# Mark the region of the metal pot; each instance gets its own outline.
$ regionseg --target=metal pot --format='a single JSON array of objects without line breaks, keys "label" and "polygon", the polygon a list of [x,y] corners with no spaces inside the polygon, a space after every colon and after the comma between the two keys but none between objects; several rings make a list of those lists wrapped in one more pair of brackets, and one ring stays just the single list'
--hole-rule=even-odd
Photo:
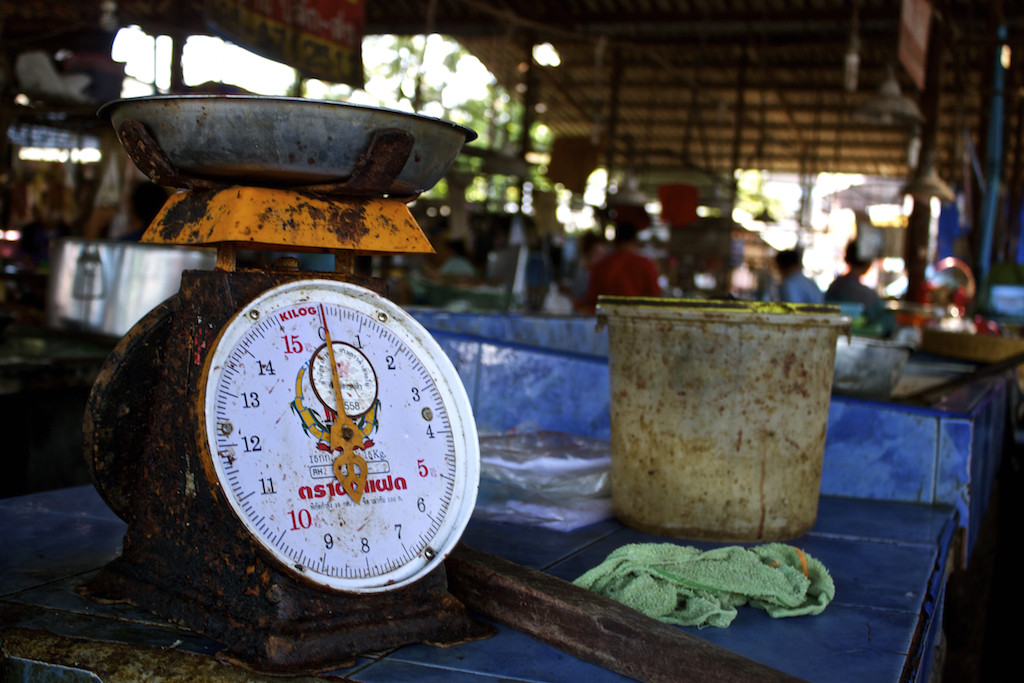
[{"label": "metal pot", "polygon": [[834,371],[833,388],[836,392],[855,396],[885,399],[890,398],[903,373],[904,368],[912,351],[912,346],[902,342],[854,336],[848,337],[840,336],[837,343]]},{"label": "metal pot", "polygon": [[[466,142],[477,137],[474,131],[439,119],[391,110],[342,103],[290,98],[250,96],[157,96],[114,101],[103,106],[99,112],[119,133],[126,122],[142,124],[175,170],[192,176],[241,183],[289,187],[342,182],[350,177],[376,132],[395,128],[412,136],[412,147],[400,171],[389,185],[374,188],[380,193],[416,195],[430,188],[446,173]],[[136,159],[139,150],[126,146],[138,166],[145,169],[145,160]]]},{"label": "metal pot", "polygon": [[61,238],[51,243],[51,266],[46,295],[46,322],[49,327],[121,336],[149,311],[178,291],[182,271],[190,269],[212,269],[216,264],[215,250],[162,245],[76,238]]}]

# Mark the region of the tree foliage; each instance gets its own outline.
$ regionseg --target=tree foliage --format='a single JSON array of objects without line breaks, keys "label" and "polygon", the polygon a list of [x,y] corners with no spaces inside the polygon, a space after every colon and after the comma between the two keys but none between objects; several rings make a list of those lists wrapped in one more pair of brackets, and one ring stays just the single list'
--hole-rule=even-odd
[{"label": "tree foliage", "polygon": [[[472,129],[479,136],[470,144],[474,148],[518,155],[522,147],[523,104],[495,79],[474,56],[453,39],[439,35],[411,36],[380,35],[365,37],[363,44],[365,83],[364,92],[357,92],[346,86],[329,86],[321,96],[330,99],[353,101],[422,114],[451,121]],[[454,170],[472,176],[466,198],[496,211],[520,202],[523,181],[541,189],[549,189],[550,184],[543,175],[544,168],[532,168],[529,179],[482,173],[482,159],[466,153],[460,157]],[[550,150],[551,134],[543,124],[533,124],[529,149],[544,151]],[[447,195],[448,184],[441,180],[426,196],[440,198]]]}]

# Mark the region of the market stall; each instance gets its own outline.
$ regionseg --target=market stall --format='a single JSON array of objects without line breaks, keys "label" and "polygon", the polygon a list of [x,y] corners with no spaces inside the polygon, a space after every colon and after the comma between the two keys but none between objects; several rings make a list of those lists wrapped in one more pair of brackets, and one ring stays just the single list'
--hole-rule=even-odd
[{"label": "market stall", "polygon": [[[952,580],[987,552],[997,475],[1019,435],[1020,292],[1014,267],[990,273],[1001,156],[983,182],[976,153],[961,198],[981,184],[980,283],[944,282],[925,274],[946,193],[915,189],[909,242],[872,256],[907,256],[908,300],[880,304],[877,320],[858,308],[768,302],[774,247],[739,223],[736,173],[748,165],[790,173],[803,193],[785,236],[809,245],[829,231],[808,218],[814,172],[851,171],[923,176],[957,167],[939,150],[965,143],[982,103],[991,106],[989,144],[999,148],[1002,89],[951,124],[936,100],[944,52],[929,60],[928,109],[887,129],[848,121],[839,63],[807,79],[802,70],[823,62],[821,31],[843,35],[858,60],[861,26],[875,70],[890,60],[892,8],[868,2],[863,22],[838,0],[807,20],[816,30],[795,32],[781,0],[739,18],[679,16],[650,33],[577,36],[575,19],[552,6],[542,20],[482,3],[403,3],[403,12],[366,7],[375,27],[458,30],[521,99],[521,111],[455,174],[448,172],[478,131],[417,113],[296,97],[257,97],[220,84],[217,96],[168,95],[112,101],[122,75],[108,57],[113,30],[128,16],[174,35],[172,91],[183,89],[180,49],[187,33],[207,25],[297,66],[296,91],[327,61],[358,83],[362,12],[284,40],[271,27],[308,28],[323,2],[295,17],[244,3],[185,4],[177,20],[165,24],[160,3],[57,3],[74,30],[47,37],[35,10],[0,15],[4,35],[0,210],[4,279],[0,294],[0,409],[11,437],[3,457],[0,517],[0,677],[120,680],[149,676],[253,680],[294,673],[315,680],[679,680],[931,680],[943,666]],[[633,194],[633,215],[645,217],[655,187],[684,193],[686,209],[649,229],[669,290],[709,298],[605,301],[598,315],[520,315],[557,290],[548,237],[538,224],[540,162],[525,163],[544,111],[580,186],[602,156],[607,186],[594,231],[602,236]],[[430,283],[416,305],[407,264],[445,245],[445,234],[419,223],[434,207],[414,200],[444,178],[453,195],[455,233],[466,238],[468,169],[490,174],[497,164],[510,178],[487,225],[496,276],[486,283],[472,270]],[[715,619],[680,621],[698,586],[648,561],[655,548],[674,557],[728,557],[802,588],[800,600],[714,586]],[[652,581],[624,604],[594,590],[594,571],[630,552]],[[766,328],[711,336],[722,316],[742,310],[762,322],[823,326],[794,339]],[[530,56],[545,30],[571,54],[571,78]],[[979,32],[976,14],[951,1],[948,14],[976,36],[964,49],[998,48],[1008,41]],[[721,74],[677,47],[684,33],[722,57]],[[671,431],[720,437],[711,448],[692,439],[675,448],[647,437]],[[926,144],[925,164],[903,158],[912,119]],[[699,191],[679,178],[704,178],[715,216],[696,221]],[[741,471],[688,468],[687,458],[722,459],[744,458]],[[650,31],[663,15],[632,23],[632,3],[615,3],[620,25]],[[622,376],[665,395],[628,404]],[[800,42],[799,65],[755,59]],[[34,147],[76,150],[65,159],[13,155]],[[651,323],[615,337],[616,314]],[[138,189],[156,189],[153,212],[136,211]],[[1009,67],[988,54],[983,61],[998,85]],[[985,93],[989,80],[972,69],[956,72]],[[922,90],[926,59],[917,53],[910,76]],[[733,44],[724,38],[757,25],[761,34]],[[1012,255],[1010,225],[996,252]],[[613,496],[628,478],[630,507]],[[795,490],[769,490],[788,478],[802,480]],[[421,72],[409,101],[421,110]],[[647,603],[654,593],[670,606],[658,612]],[[14,24],[26,41],[7,49]]]},{"label": "market stall", "polygon": [[[943,622],[944,599],[949,575],[965,561],[1000,457],[1009,382],[1004,375],[967,384],[930,407],[839,397],[833,398],[817,524],[808,534],[790,541],[826,565],[835,582],[836,599],[819,615],[776,620],[752,606],[742,607],[729,628],[682,629],[697,639],[803,680],[928,680]],[[123,665],[168,672],[199,671],[236,675],[215,656],[226,645],[176,628],[131,606],[93,604],[75,590],[118,554],[125,527],[89,486],[6,500],[0,506],[10,548],[4,563],[4,650],[16,671],[41,672],[56,666],[102,671],[101,658],[114,653]],[[442,331],[442,325],[422,316],[456,365],[471,394],[474,412],[483,433],[501,434],[529,419],[541,429],[607,438],[606,363],[599,351],[604,335],[564,322],[545,320],[502,320],[577,349],[595,348],[595,353],[566,352],[555,347]],[[569,653],[521,624],[502,625],[516,618],[541,625],[555,617],[548,606],[510,605],[483,618],[498,625],[495,637],[446,648],[414,644],[358,657],[352,666],[333,671],[356,680],[420,680],[424,677],[480,679],[511,676],[540,681],[570,680],[584,676],[617,681],[622,676]],[[611,518],[563,532],[530,525],[473,519],[462,542],[558,579],[573,580],[602,562],[609,553],[629,542],[695,544],[633,531]],[[582,381],[593,388],[584,400],[554,400]],[[581,648],[588,640],[587,632],[566,636]],[[911,485],[920,479],[933,482],[927,489]],[[716,662],[714,651],[703,660],[710,668]],[[698,541],[697,548],[710,549],[721,545]],[[872,436],[865,436],[862,425],[871,425]],[[56,654],[73,652],[73,662]]]}]

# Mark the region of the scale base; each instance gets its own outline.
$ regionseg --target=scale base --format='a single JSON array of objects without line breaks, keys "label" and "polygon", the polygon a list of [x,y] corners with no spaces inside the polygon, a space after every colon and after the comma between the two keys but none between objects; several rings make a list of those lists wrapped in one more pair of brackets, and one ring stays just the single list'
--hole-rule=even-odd
[{"label": "scale base", "polygon": [[100,603],[130,603],[227,645],[217,657],[259,671],[299,673],[314,673],[351,666],[357,654],[415,643],[448,646],[493,636],[495,627],[474,620],[460,602],[447,592],[443,567],[412,586],[382,595],[326,595],[322,592],[312,592],[284,575],[271,576],[264,594],[226,605],[219,595],[197,589],[173,571],[156,576],[152,564],[145,566],[120,558],[104,567],[94,579],[79,588],[80,593]]}]

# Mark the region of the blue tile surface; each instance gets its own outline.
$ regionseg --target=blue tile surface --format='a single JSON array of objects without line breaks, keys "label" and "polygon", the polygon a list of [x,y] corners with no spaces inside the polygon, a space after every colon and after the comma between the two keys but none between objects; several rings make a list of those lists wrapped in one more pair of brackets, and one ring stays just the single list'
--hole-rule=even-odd
[{"label": "blue tile surface", "polygon": [[551,681],[592,681],[596,683],[627,681],[631,679],[583,661],[512,629],[499,626],[497,635],[489,639],[457,646],[457,651],[421,645],[412,645],[400,648],[388,657],[388,662],[403,662],[423,664],[439,668],[447,668],[464,673],[472,672],[509,680],[542,682]]},{"label": "blue tile surface", "polygon": [[958,417],[940,420],[938,427],[937,464],[937,474],[934,498],[935,502],[956,507],[965,520],[970,512],[971,455],[973,444],[975,427],[970,420]]},{"label": "blue tile surface", "polygon": [[[966,551],[969,555],[979,532],[987,502],[990,497],[1001,462],[998,458],[988,457],[993,453],[1000,453],[1009,430],[1007,406],[1009,402],[1006,395],[1008,383],[994,381],[989,384],[990,390],[971,414],[973,431],[969,457],[969,482],[967,487],[969,492],[969,515],[966,519],[967,535]],[[963,463],[961,459],[952,464],[961,468]]]},{"label": "blue tile surface", "polygon": [[832,575],[836,586],[836,594],[833,605],[843,605],[873,610],[900,611],[916,616],[927,590],[927,585],[937,558],[936,545],[918,545],[871,542],[850,543],[843,539],[817,537],[811,534],[795,543],[825,565]]},{"label": "blue tile surface", "polygon": [[[939,541],[954,514],[953,509],[883,502],[825,498],[820,505],[818,524],[812,532],[794,542],[827,565],[837,584],[837,599],[819,616],[775,620],[755,608],[743,607],[730,628],[685,629],[696,636],[763,663],[811,681],[896,681],[907,658],[929,583],[943,575],[944,546]],[[73,591],[94,569],[114,555],[125,525],[104,506],[91,486],[0,502],[0,541],[9,549],[19,545],[16,556],[5,552],[0,580],[0,624],[42,629],[63,635],[176,648],[209,657],[220,651],[220,644],[197,634],[179,630],[132,606],[92,604]],[[478,683],[499,680],[539,681],[620,681],[625,679],[504,626],[494,638],[446,648],[413,645],[358,658],[355,666],[332,673],[357,681],[460,681]],[[611,520],[568,533],[474,520],[462,539],[473,546],[566,579],[577,577],[623,543],[666,540],[626,528]]]},{"label": "blue tile surface", "polygon": [[878,404],[833,398],[830,409],[823,466],[821,491],[825,495],[932,503],[934,494],[937,441],[938,437],[936,419],[924,413],[883,406]]},{"label": "blue tile surface", "polygon": [[424,664],[385,659],[371,664],[359,671],[348,673],[346,679],[359,683],[389,683],[393,681],[415,681],[419,683],[493,683],[497,681],[510,681],[510,677],[487,675],[450,668],[433,666]]},{"label": "blue tile surface", "polygon": [[407,309],[416,319],[433,333],[452,332],[493,341],[499,341],[577,354],[587,354],[606,358],[608,354],[608,338],[606,332],[598,328],[596,316],[539,316],[509,313],[455,313],[432,308],[411,307]]},{"label": "blue tile surface", "polygon": [[839,681],[899,681],[918,616],[905,612],[869,609],[839,605],[831,605],[819,616],[775,619],[757,610],[748,610],[741,613],[729,628],[684,629],[710,642],[810,682],[833,683]]},{"label": "blue tile surface", "polygon": [[920,505],[824,496],[819,499],[818,520],[810,533],[817,536],[832,536],[853,540],[858,540],[928,545],[947,532],[947,527],[954,523],[953,517],[955,510],[949,507]]},{"label": "blue tile surface", "polygon": [[475,392],[478,382],[478,373],[480,354],[480,342],[456,335],[434,335],[435,339],[448,356],[456,370],[469,396],[471,404],[474,403]]},{"label": "blue tile surface", "polygon": [[926,681],[939,680],[941,676],[941,671],[933,671],[934,666],[933,658],[927,657],[924,653],[934,652],[943,637],[944,609],[946,594],[946,583],[942,582],[936,595],[934,596],[932,618],[927,624],[921,643],[920,653],[916,656],[912,657],[911,666],[917,676],[911,680]]},{"label": "blue tile surface", "polygon": [[472,520],[462,538],[463,542],[480,551],[501,556],[518,564],[538,570],[548,570],[568,555],[573,554],[620,530],[621,526],[617,521],[611,520],[587,526],[569,533],[534,527]]},{"label": "blue tile surface", "polygon": [[481,348],[479,374],[475,393],[474,412],[481,431],[505,431],[523,422],[534,421],[543,429],[608,439],[610,435],[608,372],[607,363],[589,358],[488,343],[482,343]]},{"label": "blue tile surface", "polygon": [[[80,573],[98,569],[119,554],[126,525],[105,507],[98,495],[76,495],[70,501],[68,491],[78,491],[82,489],[73,489],[0,501],[0,526],[3,530],[3,551],[0,556],[0,597],[65,576],[70,572]],[[76,503],[78,499],[83,499],[85,506],[80,508]]]}]

